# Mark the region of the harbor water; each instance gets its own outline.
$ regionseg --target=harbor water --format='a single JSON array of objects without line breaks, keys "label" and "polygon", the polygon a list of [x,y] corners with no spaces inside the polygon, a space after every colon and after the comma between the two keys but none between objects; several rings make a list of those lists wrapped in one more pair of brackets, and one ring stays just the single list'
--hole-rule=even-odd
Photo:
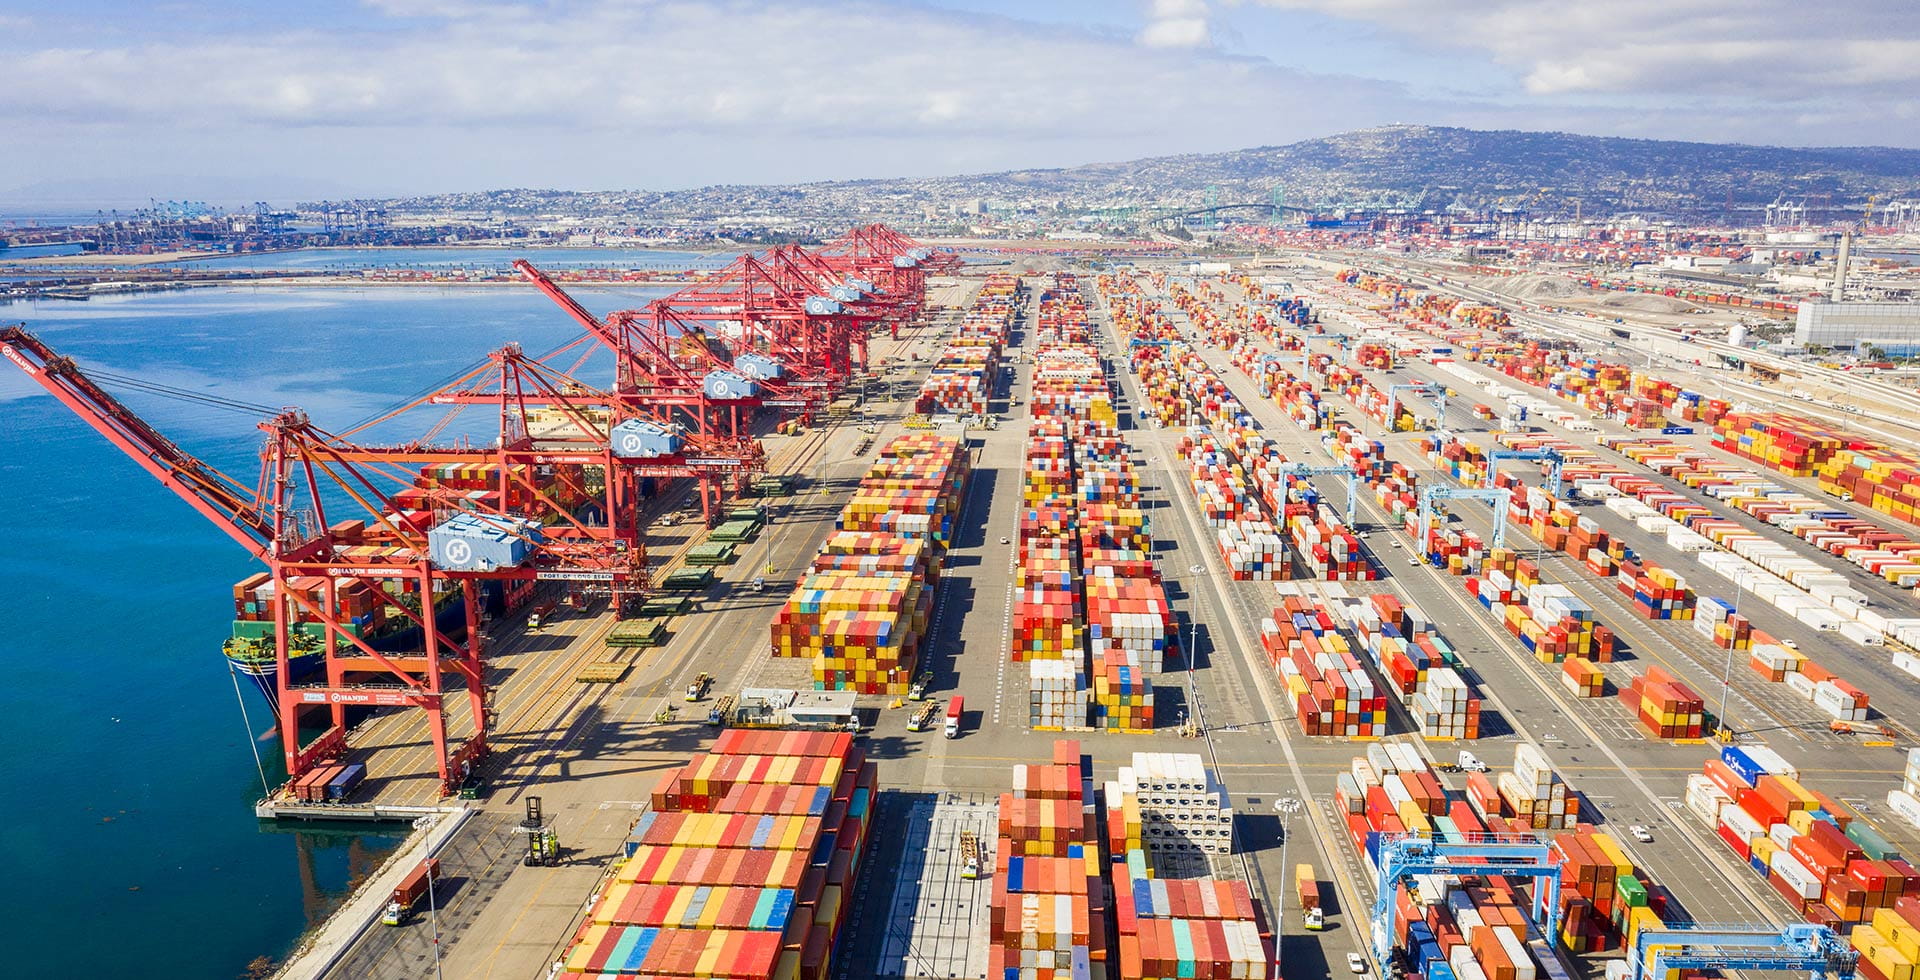
[{"label": "harbor water", "polygon": [[[0,496],[0,640],[9,678],[0,688],[0,813],[9,850],[0,933],[10,976],[57,976],[130,969],[155,979],[241,977],[261,957],[280,958],[396,846],[400,832],[273,829],[251,815],[262,784],[253,753],[258,748],[268,782],[282,778],[279,749],[259,694],[237,689],[218,648],[232,621],[231,584],[257,568],[237,544],[165,489],[11,365],[0,367]],[[532,289],[222,288],[12,306],[3,312],[88,369],[259,405],[303,407],[321,426],[338,432],[443,381],[509,341],[541,353],[579,336],[579,327]],[[258,416],[108,386],[161,432],[250,487],[258,475]],[[581,302],[598,311],[641,306],[663,290],[579,289]]]}]

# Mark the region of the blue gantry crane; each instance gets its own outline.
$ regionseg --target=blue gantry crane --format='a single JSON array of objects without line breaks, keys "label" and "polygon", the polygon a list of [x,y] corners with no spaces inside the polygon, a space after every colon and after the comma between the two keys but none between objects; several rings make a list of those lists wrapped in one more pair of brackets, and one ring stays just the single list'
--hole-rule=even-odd
[{"label": "blue gantry crane", "polygon": [[1532,914],[1542,934],[1550,939],[1559,933],[1561,862],[1549,843],[1530,835],[1500,834],[1470,834],[1441,841],[1423,833],[1382,834],[1377,849],[1378,886],[1371,913],[1371,944],[1379,964],[1388,963],[1392,946],[1392,922],[1395,892],[1400,884],[1415,875],[1478,875],[1534,878],[1535,884]]},{"label": "blue gantry crane", "polygon": [[1560,498],[1564,489],[1563,474],[1564,458],[1559,451],[1548,448],[1536,450],[1497,450],[1488,455],[1487,473],[1483,486],[1493,488],[1500,460],[1506,460],[1549,463],[1550,467],[1548,493],[1556,499]]},{"label": "blue gantry crane", "polygon": [[1783,927],[1757,926],[1716,926],[1669,924],[1659,929],[1642,929],[1634,939],[1630,960],[1630,980],[1654,980],[1665,977],[1672,970],[1744,970],[1797,971],[1814,978],[1852,979],[1859,955],[1828,927],[1805,923],[1792,923]]},{"label": "blue gantry crane", "polygon": [[1492,505],[1494,513],[1491,547],[1503,547],[1511,492],[1505,488],[1453,488],[1429,485],[1419,491],[1419,537],[1415,547],[1423,554],[1430,538],[1432,516],[1437,502],[1441,500],[1458,499],[1482,500]]},{"label": "blue gantry crane", "polygon": [[1302,463],[1284,463],[1278,471],[1283,475],[1309,477],[1327,475],[1344,477],[1346,485],[1345,523],[1350,527],[1354,526],[1356,513],[1358,477],[1353,467],[1336,465],[1318,466]]}]

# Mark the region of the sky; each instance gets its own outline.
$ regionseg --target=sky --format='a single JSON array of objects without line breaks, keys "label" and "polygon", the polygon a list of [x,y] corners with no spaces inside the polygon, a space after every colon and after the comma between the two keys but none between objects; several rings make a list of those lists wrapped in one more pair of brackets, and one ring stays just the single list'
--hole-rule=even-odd
[{"label": "sky", "polygon": [[114,194],[238,202],[510,188],[674,189],[701,185],[986,172],[1274,145],[1393,122],[1556,131],[1776,145],[1920,145],[1920,3],[1908,0],[1275,0],[783,0],[771,3],[695,0],[0,0],[0,201],[57,204]]}]

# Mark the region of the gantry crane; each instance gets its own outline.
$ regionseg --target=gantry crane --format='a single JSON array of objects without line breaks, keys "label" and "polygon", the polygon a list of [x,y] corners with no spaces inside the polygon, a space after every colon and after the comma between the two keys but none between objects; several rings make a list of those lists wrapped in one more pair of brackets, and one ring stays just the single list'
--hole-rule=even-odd
[{"label": "gantry crane", "polygon": [[728,488],[737,489],[748,476],[765,468],[765,450],[750,432],[750,414],[761,398],[761,381],[721,366],[695,323],[675,321],[669,308],[617,312],[602,321],[532,265],[521,259],[514,267],[588,330],[588,336],[615,356],[615,383],[608,396],[616,405],[609,429],[631,422],[649,422],[655,433],[648,439],[643,429],[627,426],[632,453],[622,456],[639,476],[695,479],[698,483],[703,514],[711,522]]},{"label": "gantry crane", "polygon": [[[486,750],[489,717],[479,621],[483,587],[488,582],[588,576],[613,581],[634,573],[634,553],[614,537],[574,517],[573,480],[532,481],[518,454],[531,448],[521,407],[533,400],[523,388],[529,377],[515,358],[498,359],[502,413],[488,444],[365,446],[321,429],[297,409],[283,409],[258,425],[265,434],[259,481],[252,489],[181,449],[87,377],[79,368],[20,327],[0,329],[0,352],[89,425],[267,566],[272,597],[276,714],[287,770],[294,780],[346,749],[346,711],[353,706],[419,709],[426,714],[442,789],[450,794]],[[423,466],[446,464],[498,466],[495,493],[439,493],[413,485]],[[296,626],[318,631],[326,669],[319,683],[295,683],[288,662]],[[368,641],[347,606],[350,596],[392,619],[408,650]],[[472,731],[459,747],[450,750],[445,711],[464,687]],[[302,743],[303,723],[316,711],[329,716],[319,736]],[[358,518],[334,521],[328,510],[337,503]]]},{"label": "gantry crane", "polygon": [[1346,484],[1346,492],[1345,523],[1350,527],[1354,526],[1356,515],[1358,476],[1353,466],[1330,465],[1326,466],[1314,466],[1302,463],[1283,463],[1278,471],[1283,475],[1290,476],[1309,477],[1327,475],[1344,477]]},{"label": "gantry crane", "polygon": [[1452,499],[1482,500],[1492,505],[1494,512],[1491,545],[1496,548],[1503,547],[1511,494],[1507,488],[1479,489],[1442,487],[1432,485],[1421,488],[1419,496],[1419,539],[1415,545],[1423,555],[1431,537],[1431,523],[1436,503],[1441,500]]},{"label": "gantry crane", "polygon": [[1548,493],[1555,499],[1561,498],[1564,487],[1563,475],[1564,457],[1559,451],[1550,448],[1535,450],[1499,450],[1488,454],[1487,471],[1483,486],[1490,488],[1495,484],[1499,461],[1504,460],[1542,462],[1548,465]]},{"label": "gantry crane", "polygon": [[1647,980],[1669,976],[1671,971],[1738,970],[1793,971],[1812,977],[1852,980],[1860,956],[1827,926],[1794,922],[1783,927],[1720,926],[1668,924],[1659,928],[1642,928],[1635,938],[1630,955],[1630,980]]},{"label": "gantry crane", "polygon": [[1561,860],[1550,843],[1529,835],[1503,834],[1466,834],[1457,839],[1439,840],[1420,833],[1381,834],[1377,861],[1378,885],[1371,913],[1371,946],[1380,964],[1390,963],[1395,895],[1399,886],[1415,875],[1474,875],[1533,878],[1536,882],[1530,914],[1549,943],[1559,930]]},{"label": "gantry crane", "polygon": [[[1398,392],[1408,391],[1420,394],[1432,394],[1437,386],[1429,382],[1412,382],[1414,383],[1393,384],[1388,387],[1387,395],[1388,399],[1384,415],[1386,420],[1385,424],[1390,430],[1396,417],[1399,404]],[[1441,410],[1444,417],[1444,387],[1437,396],[1441,401]]]}]

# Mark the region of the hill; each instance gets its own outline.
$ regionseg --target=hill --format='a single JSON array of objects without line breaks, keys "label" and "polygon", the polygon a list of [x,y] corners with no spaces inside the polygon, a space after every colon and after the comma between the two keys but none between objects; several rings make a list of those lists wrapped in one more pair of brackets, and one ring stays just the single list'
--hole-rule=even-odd
[{"label": "hill", "polygon": [[382,203],[403,210],[447,210],[523,214],[623,215],[695,219],[762,213],[840,223],[851,215],[894,216],[981,199],[1005,210],[1042,214],[1134,205],[1201,204],[1216,186],[1220,203],[1267,201],[1277,186],[1290,204],[1319,209],[1346,206],[1417,209],[1523,207],[1537,214],[1603,216],[1626,213],[1682,218],[1758,211],[1777,198],[1805,202],[1815,214],[1859,213],[1870,194],[1885,201],[1920,195],[1920,150],[1883,147],[1795,148],[1599,137],[1553,132],[1497,131],[1402,125],[1362,130],[1284,145],[1076,166],[945,177],[868,179],[778,186],[721,185],[667,192],[522,190],[428,196]]},{"label": "hill", "polygon": [[1682,213],[1725,210],[1730,197],[1734,206],[1761,207],[1781,196],[1792,200],[1830,194],[1832,206],[1859,205],[1872,193],[1884,200],[1920,191],[1920,150],[1880,147],[1796,148],[1598,137],[1554,132],[1488,131],[1446,127],[1390,126],[1283,145],[1049,170],[1016,171],[978,178],[981,192],[995,183],[1081,198],[1119,197],[1136,188],[1149,188],[1163,198],[1193,198],[1218,185],[1222,202],[1262,200],[1279,185],[1290,202],[1320,204],[1348,203],[1417,208],[1532,203],[1536,209],[1578,200],[1587,214],[1639,211]]}]

